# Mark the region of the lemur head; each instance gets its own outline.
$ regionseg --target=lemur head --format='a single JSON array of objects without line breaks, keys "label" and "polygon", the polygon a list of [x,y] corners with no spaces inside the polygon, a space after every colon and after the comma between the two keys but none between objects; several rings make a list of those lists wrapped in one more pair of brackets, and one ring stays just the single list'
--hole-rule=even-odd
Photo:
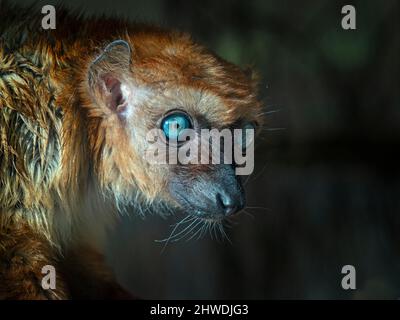
[{"label": "lemur head", "polygon": [[[110,194],[116,199],[118,204],[140,203],[145,206],[160,201],[170,208],[178,208],[197,217],[209,219],[219,219],[239,211],[245,204],[244,192],[239,178],[235,173],[236,162],[228,164],[202,163],[178,163],[151,164],[146,157],[146,152],[149,147],[148,133],[155,129],[162,133],[164,144],[178,152],[187,142],[169,143],[169,139],[177,138],[184,129],[192,129],[195,134],[200,134],[202,129],[229,129],[257,128],[261,121],[261,105],[256,96],[256,81],[252,75],[225,61],[200,46],[193,43],[187,35],[179,33],[165,33],[158,31],[150,33],[140,32],[120,40],[111,41],[100,53],[89,61],[84,89],[89,98],[88,116],[95,124],[89,130],[89,142],[94,164],[94,171],[103,192]],[[221,151],[222,158],[227,149]]]}]

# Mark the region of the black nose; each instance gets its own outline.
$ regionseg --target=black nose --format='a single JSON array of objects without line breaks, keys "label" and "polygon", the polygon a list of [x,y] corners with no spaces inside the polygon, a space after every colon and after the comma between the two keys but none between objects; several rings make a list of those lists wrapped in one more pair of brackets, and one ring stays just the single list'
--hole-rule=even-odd
[{"label": "black nose", "polygon": [[217,205],[223,211],[226,216],[231,215],[239,211],[244,208],[244,203],[243,199],[240,195],[234,196],[223,192],[219,192],[216,197]]}]

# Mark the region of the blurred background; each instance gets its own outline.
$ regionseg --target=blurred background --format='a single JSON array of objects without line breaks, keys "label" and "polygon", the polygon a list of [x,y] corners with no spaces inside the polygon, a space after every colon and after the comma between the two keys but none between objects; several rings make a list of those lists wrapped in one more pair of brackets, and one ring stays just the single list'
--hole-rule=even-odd
[{"label": "blurred background", "polygon": [[[163,245],[154,241],[166,238],[178,217],[164,220],[156,216],[123,218],[118,228],[110,235],[107,256],[121,283],[141,298],[206,299],[248,298],[253,299],[350,299],[371,298],[400,299],[400,182],[398,154],[400,143],[400,96],[399,92],[400,50],[400,2],[395,0],[375,1],[339,1],[317,0],[296,1],[280,0],[223,1],[99,0],[65,0],[67,7],[80,8],[88,14],[122,15],[130,19],[180,29],[191,33],[195,39],[228,60],[243,66],[251,65],[263,75],[260,91],[267,112],[267,122],[256,148],[256,169],[246,185],[248,201],[250,215],[242,214],[237,220],[238,224],[227,231],[232,243],[207,238],[197,241],[170,243],[163,252]],[[355,5],[357,15],[357,30],[341,29],[341,7],[347,4]],[[341,288],[342,267],[349,264],[356,268],[357,289],[345,291]],[[49,0],[38,3],[53,4],[61,3]],[[19,4],[32,2],[19,0]]]}]

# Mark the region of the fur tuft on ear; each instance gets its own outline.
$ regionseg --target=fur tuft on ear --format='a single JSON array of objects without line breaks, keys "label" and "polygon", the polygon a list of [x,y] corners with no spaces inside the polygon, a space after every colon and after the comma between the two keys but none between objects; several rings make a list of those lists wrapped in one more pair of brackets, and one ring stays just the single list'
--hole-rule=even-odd
[{"label": "fur tuft on ear", "polygon": [[[129,67],[131,56],[131,48],[128,42],[124,40],[115,40],[106,46],[101,54],[92,62],[92,67],[104,61],[108,63],[115,63],[113,64],[126,63]],[[117,59],[121,57],[123,59]]]},{"label": "fur tuft on ear", "polygon": [[127,103],[121,86],[126,80],[130,70],[131,60],[131,47],[125,40],[116,40],[106,46],[98,57],[96,57],[90,65],[88,72],[88,83],[90,92],[96,103],[101,105],[114,112],[120,113],[124,111]]}]

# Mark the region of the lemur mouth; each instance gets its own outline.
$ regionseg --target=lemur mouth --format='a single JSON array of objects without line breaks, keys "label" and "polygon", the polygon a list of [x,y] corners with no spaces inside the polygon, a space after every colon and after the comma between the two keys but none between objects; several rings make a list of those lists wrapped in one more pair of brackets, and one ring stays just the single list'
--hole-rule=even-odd
[{"label": "lemur mouth", "polygon": [[239,214],[245,206],[245,202],[244,193],[241,192],[239,202],[238,204],[232,200],[222,200],[218,198],[220,194],[217,194],[215,201],[210,201],[210,198],[199,199],[196,197],[191,197],[179,195],[180,194],[175,195],[176,200],[181,210],[188,215],[195,218],[200,219],[206,222],[220,222],[227,219],[235,216]]},{"label": "lemur mouth", "polygon": [[205,173],[201,176],[193,176],[189,177],[180,175],[179,173],[171,177],[169,184],[170,195],[185,212],[192,216],[206,220],[220,221],[241,211],[245,205],[245,194],[240,179],[236,176],[232,167],[227,165],[220,165],[212,168],[209,172]]}]

